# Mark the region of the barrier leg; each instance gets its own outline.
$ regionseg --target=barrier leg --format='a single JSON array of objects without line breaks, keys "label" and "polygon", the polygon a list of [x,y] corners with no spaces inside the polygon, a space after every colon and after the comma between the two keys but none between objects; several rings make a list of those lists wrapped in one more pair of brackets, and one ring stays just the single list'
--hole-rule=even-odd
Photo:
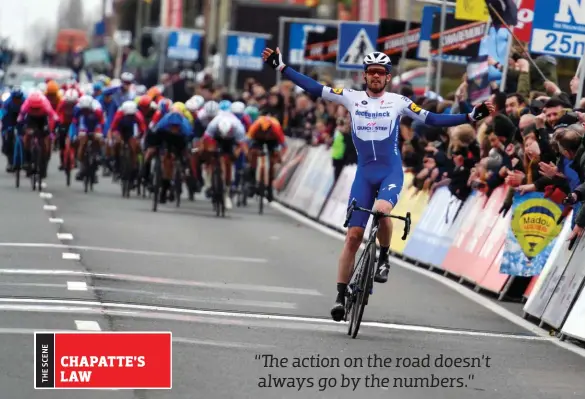
[{"label": "barrier leg", "polygon": [[515,277],[511,276],[506,283],[503,289],[498,298],[498,301],[502,301],[507,293],[512,284],[513,280],[514,282],[514,278]]}]

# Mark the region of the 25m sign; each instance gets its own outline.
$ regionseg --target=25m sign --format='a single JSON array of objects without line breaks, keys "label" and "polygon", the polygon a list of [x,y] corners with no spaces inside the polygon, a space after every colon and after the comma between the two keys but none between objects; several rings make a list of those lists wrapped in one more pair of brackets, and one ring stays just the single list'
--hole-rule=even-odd
[{"label": "25m sign", "polygon": [[80,332],[70,333],[35,333],[35,352],[34,371],[35,389],[172,389],[172,337],[170,332],[122,333],[115,332],[85,333]]},{"label": "25m sign", "polygon": [[585,0],[536,0],[534,8],[534,18],[530,52],[548,54],[562,57],[581,58],[585,50]]}]

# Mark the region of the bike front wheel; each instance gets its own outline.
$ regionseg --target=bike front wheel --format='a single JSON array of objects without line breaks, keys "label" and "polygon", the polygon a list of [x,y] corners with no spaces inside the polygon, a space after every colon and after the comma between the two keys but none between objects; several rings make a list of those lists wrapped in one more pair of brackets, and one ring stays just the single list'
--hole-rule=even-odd
[{"label": "bike front wheel", "polygon": [[350,309],[348,309],[350,315],[348,331],[348,335],[355,339],[358,333],[361,323],[363,315],[372,287],[373,276],[376,259],[375,253],[376,249],[374,240],[367,244],[360,262],[357,266],[357,272],[354,274],[355,278],[350,282],[351,294],[348,299],[350,302]]}]

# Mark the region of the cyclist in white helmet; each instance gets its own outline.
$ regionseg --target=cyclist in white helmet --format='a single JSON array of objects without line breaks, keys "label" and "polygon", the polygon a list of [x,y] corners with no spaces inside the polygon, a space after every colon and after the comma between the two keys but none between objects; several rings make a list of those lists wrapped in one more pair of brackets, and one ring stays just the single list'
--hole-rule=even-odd
[{"label": "cyclist in white helmet", "polygon": [[[206,156],[219,149],[222,157],[224,168],[225,204],[226,208],[231,210],[232,206],[229,194],[229,188],[231,185],[232,163],[244,149],[246,134],[245,128],[237,118],[231,114],[227,113],[219,115],[210,122],[200,143],[200,148]],[[205,182],[205,186],[209,187],[209,176],[206,176]],[[206,190],[206,194],[211,195],[210,191]]]},{"label": "cyclist in white helmet", "polygon": [[[313,96],[322,98],[345,106],[351,115],[352,127],[352,138],[358,154],[358,167],[349,198],[350,204],[354,198],[358,206],[368,209],[374,208],[387,214],[396,206],[403,183],[403,175],[401,155],[398,146],[400,117],[405,115],[424,124],[441,127],[447,127],[470,123],[484,118],[495,111],[493,106],[489,101],[477,106],[468,114],[435,114],[422,109],[406,97],[385,91],[386,86],[391,82],[391,60],[386,54],[376,51],[367,55],[363,62],[363,78],[366,85],[366,91],[327,87],[285,65],[278,47],[275,51],[268,48],[263,51],[263,58],[266,63]],[[356,254],[361,244],[369,216],[366,212],[354,211],[351,216],[344,246],[338,263],[337,286],[338,294],[331,312],[332,319],[340,322],[345,316],[345,298],[348,284],[353,270]],[[392,223],[388,217],[380,220],[378,238],[381,248],[375,280],[382,283],[387,281],[389,269],[388,253],[391,241]]]}]

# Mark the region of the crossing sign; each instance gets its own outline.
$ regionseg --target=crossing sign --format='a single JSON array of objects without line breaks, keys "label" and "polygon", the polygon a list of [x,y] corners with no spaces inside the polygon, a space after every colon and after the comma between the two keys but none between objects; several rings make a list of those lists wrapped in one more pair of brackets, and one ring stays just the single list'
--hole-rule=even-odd
[{"label": "crossing sign", "polygon": [[337,63],[337,68],[347,70],[359,70],[363,69],[363,58],[368,54],[376,50],[376,46],[379,26],[377,23],[349,22],[343,22],[339,23],[339,33]]}]

